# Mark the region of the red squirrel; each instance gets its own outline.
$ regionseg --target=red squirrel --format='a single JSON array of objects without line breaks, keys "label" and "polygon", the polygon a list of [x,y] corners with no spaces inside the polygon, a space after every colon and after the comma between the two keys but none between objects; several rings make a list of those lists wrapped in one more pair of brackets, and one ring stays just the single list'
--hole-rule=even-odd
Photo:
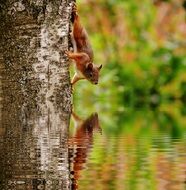
[{"label": "red squirrel", "polygon": [[76,5],[75,4],[73,5],[72,14],[73,30],[72,41],[74,52],[68,51],[65,52],[67,56],[75,61],[76,71],[71,82],[73,86],[78,80],[82,79],[86,79],[92,83],[93,84],[98,84],[99,74],[99,72],[103,65],[97,66],[93,63],[93,51],[90,43],[88,37],[88,35],[85,28],[81,25],[79,15],[78,17]]}]

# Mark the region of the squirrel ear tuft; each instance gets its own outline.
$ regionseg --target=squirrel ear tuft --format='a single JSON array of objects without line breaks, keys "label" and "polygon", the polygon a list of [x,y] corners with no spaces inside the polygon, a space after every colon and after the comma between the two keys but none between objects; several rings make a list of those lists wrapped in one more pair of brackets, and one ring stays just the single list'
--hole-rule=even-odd
[{"label": "squirrel ear tuft", "polygon": [[98,68],[98,70],[101,70],[102,66],[102,63]]},{"label": "squirrel ear tuft", "polygon": [[92,69],[93,68],[93,64],[92,63],[88,63],[87,67],[88,69]]}]

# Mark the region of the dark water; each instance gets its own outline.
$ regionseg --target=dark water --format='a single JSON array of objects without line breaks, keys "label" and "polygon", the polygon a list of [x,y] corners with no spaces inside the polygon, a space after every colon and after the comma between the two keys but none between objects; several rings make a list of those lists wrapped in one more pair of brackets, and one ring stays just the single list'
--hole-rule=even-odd
[{"label": "dark water", "polygon": [[63,113],[63,111],[55,108],[52,103],[32,108],[26,105],[17,106],[15,102],[6,103],[5,99],[1,100],[0,127],[0,189],[5,190],[11,189],[14,190],[39,189],[54,190],[65,189],[96,190],[158,190],[186,190],[186,119],[181,107],[175,107],[175,109],[169,109],[168,105],[158,110],[140,109],[128,109],[123,112],[109,113],[101,111],[97,113],[92,113],[88,110],[86,115],[81,113],[73,113],[70,118],[70,113]]}]

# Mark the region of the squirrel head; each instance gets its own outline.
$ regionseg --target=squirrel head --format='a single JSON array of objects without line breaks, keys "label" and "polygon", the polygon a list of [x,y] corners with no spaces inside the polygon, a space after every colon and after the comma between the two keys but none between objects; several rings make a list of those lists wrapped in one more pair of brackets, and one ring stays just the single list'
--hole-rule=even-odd
[{"label": "squirrel head", "polygon": [[86,67],[83,74],[84,74],[85,78],[93,84],[96,84],[94,85],[98,84],[99,77],[99,73],[102,67],[102,65],[101,65],[98,67],[94,65],[94,64],[90,62],[91,63],[86,64]]}]

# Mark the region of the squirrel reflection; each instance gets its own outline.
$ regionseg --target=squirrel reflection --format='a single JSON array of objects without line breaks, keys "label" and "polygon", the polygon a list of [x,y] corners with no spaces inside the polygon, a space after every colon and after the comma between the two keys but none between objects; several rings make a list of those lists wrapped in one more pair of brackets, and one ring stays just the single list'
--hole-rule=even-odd
[{"label": "squirrel reflection", "polygon": [[78,189],[77,181],[80,177],[80,173],[83,168],[87,158],[89,152],[90,152],[93,142],[93,133],[96,132],[100,132],[101,134],[101,127],[100,129],[98,114],[96,113],[91,114],[88,118],[84,120],[82,119],[73,112],[72,113],[72,119],[74,120],[74,124],[76,128],[76,131],[74,136],[69,139],[69,152],[71,160],[70,159],[71,167],[71,174],[73,175],[72,180],[72,190]]}]

